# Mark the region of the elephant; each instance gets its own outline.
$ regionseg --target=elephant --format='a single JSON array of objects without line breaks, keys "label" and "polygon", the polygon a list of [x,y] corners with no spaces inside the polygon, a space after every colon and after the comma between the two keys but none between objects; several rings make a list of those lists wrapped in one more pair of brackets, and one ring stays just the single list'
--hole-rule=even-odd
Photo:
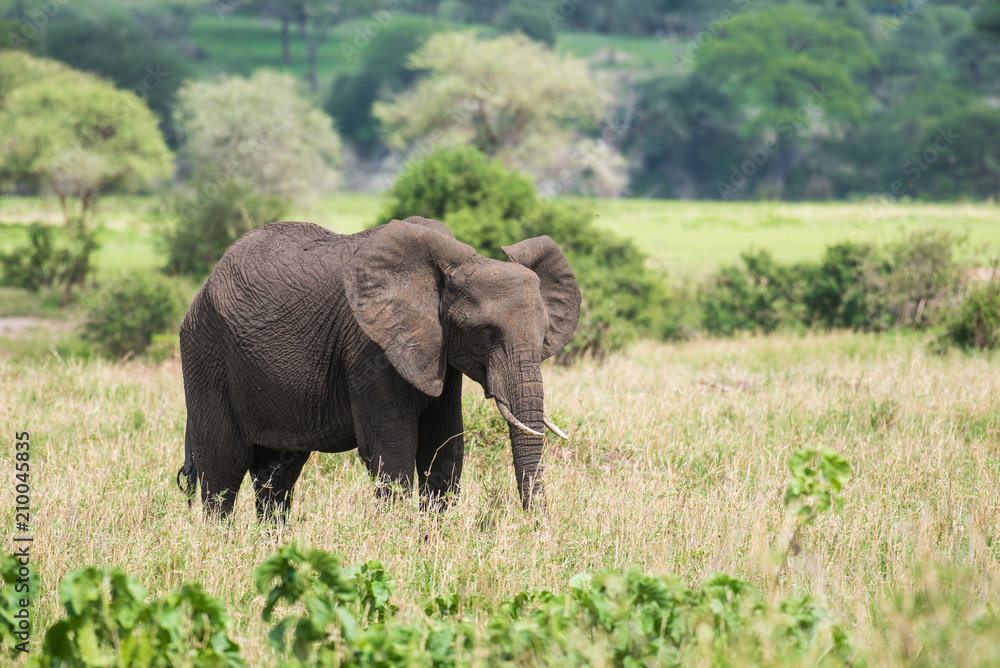
[{"label": "elephant", "polygon": [[553,239],[543,235],[503,247],[509,262],[487,258],[459,240],[439,221],[416,216],[389,222],[352,235],[341,235],[309,222],[275,222],[249,232],[231,245],[195,295],[180,328],[181,363],[187,413],[184,463],[177,476],[178,486],[192,499],[199,482],[205,513],[226,516],[232,512],[240,485],[248,471],[252,479],[258,517],[288,515],[292,489],[311,453],[358,451],[382,496],[411,492],[416,469],[422,507],[443,506],[459,491],[464,452],[461,397],[463,374],[481,385],[508,424],[517,486],[523,508],[544,507],[541,459],[545,426],[563,439],[567,436],[544,414],[541,362],[560,351],[571,340],[580,318],[581,294],[571,267]]}]

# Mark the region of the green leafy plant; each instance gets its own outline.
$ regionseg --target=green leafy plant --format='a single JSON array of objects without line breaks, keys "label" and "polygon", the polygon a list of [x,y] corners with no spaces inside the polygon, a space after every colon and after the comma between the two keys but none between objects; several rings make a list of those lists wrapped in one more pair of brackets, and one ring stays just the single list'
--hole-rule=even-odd
[{"label": "green leafy plant", "polygon": [[731,335],[738,331],[772,332],[783,322],[794,320],[797,314],[797,305],[801,302],[799,294],[803,269],[799,266],[788,266],[777,263],[767,250],[742,252],[741,258],[745,267],[732,266],[721,269],[699,292],[698,300],[702,310],[702,325],[707,332],[716,335]]},{"label": "green leafy plant", "polygon": [[198,584],[185,584],[178,590],[147,603],[145,588],[118,569],[83,568],[70,572],[59,586],[59,596],[67,614],[46,631],[42,646],[43,654],[29,662],[33,668],[68,666],[166,666],[227,667],[244,666],[238,647],[227,635],[232,622],[222,603],[208,595]]},{"label": "green leafy plant", "polygon": [[[280,652],[291,651],[294,665],[322,665],[335,658],[341,643],[352,645],[359,641],[359,621],[371,622],[384,620],[396,610],[388,602],[395,584],[378,561],[372,561],[355,568],[341,568],[339,557],[317,549],[307,549],[294,543],[281,548],[276,555],[265,560],[257,570],[256,581],[258,592],[267,595],[262,617],[265,622],[274,622],[276,606],[283,603],[289,606],[300,605],[306,613],[300,616],[289,615],[278,619],[269,636],[270,645]],[[292,632],[290,641],[285,639]]]},{"label": "green leafy plant", "polygon": [[95,232],[80,224],[72,224],[63,229],[35,223],[28,227],[29,241],[27,245],[15,248],[9,252],[0,252],[0,285],[20,288],[35,292],[44,287],[65,286],[64,303],[72,286],[82,284],[93,271],[91,259],[98,246]]},{"label": "green leafy plant", "polygon": [[[39,580],[36,570],[24,565],[14,556],[10,555],[6,557],[0,566],[0,583],[3,587],[0,591],[0,639],[12,656],[20,654],[17,644],[26,643],[32,629],[23,627],[22,623],[27,623],[26,614],[32,616],[31,606],[39,592]],[[20,604],[26,599],[29,603],[28,608]],[[28,569],[25,575],[22,569]]]},{"label": "green leafy plant", "polygon": [[790,554],[798,554],[801,550],[799,539],[802,529],[814,522],[817,517],[832,508],[839,511],[843,506],[842,489],[852,475],[850,465],[841,455],[830,449],[825,448],[821,450],[803,449],[794,452],[789,461],[790,476],[784,495],[785,512],[795,523],[787,545],[782,554],[781,563],[775,575],[776,581],[784,569]]},{"label": "green leafy plant", "polygon": [[971,290],[950,317],[946,326],[945,340],[956,346],[966,349],[978,349],[989,350],[1000,348],[1000,283],[994,280],[983,286]]},{"label": "green leafy plant", "polygon": [[97,344],[105,354],[116,358],[143,353],[151,344],[153,336],[166,330],[172,326],[178,311],[178,302],[172,285],[163,278],[137,273],[117,278],[94,297],[83,326],[84,338]]},{"label": "green leafy plant", "polygon": [[289,202],[281,197],[256,194],[248,187],[235,183],[227,183],[214,192],[205,187],[200,190],[190,187],[176,191],[164,200],[163,211],[172,222],[160,231],[161,243],[165,248],[168,257],[166,271],[176,274],[189,274],[199,278],[207,275],[229,246],[241,236],[255,228],[282,218]]}]

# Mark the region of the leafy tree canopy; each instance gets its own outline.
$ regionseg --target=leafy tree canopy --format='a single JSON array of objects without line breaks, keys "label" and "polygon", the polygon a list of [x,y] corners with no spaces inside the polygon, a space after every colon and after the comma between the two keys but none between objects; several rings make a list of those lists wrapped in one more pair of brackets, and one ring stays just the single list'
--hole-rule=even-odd
[{"label": "leafy tree canopy", "polygon": [[808,109],[810,126],[819,120],[858,121],[867,93],[852,77],[852,73],[865,71],[875,63],[875,57],[862,33],[840,21],[814,18],[803,7],[784,5],[737,15],[724,28],[719,38],[709,42],[696,57],[695,66],[699,73],[721,86],[752,113],[744,130],[746,135],[755,135],[767,128],[778,131],[789,122],[790,115]]},{"label": "leafy tree canopy", "polygon": [[230,183],[237,183],[251,188],[257,193],[294,199],[334,188],[339,178],[340,140],[331,123],[331,119],[300,93],[296,81],[290,76],[267,70],[258,70],[249,78],[234,76],[188,83],[179,92],[174,118],[183,138],[182,155],[187,161],[196,182],[217,187]]},{"label": "leafy tree canopy", "polygon": [[149,107],[162,119],[169,119],[169,110],[178,89],[191,70],[188,63],[179,55],[175,46],[167,41],[159,38],[148,28],[130,17],[111,18],[97,17],[82,19],[58,15],[46,32],[46,54],[76,69],[93,72],[108,77],[117,87],[132,91],[146,100]]},{"label": "leafy tree canopy", "polygon": [[0,51],[0,173],[15,181],[49,187],[60,199],[68,220],[67,197],[79,197],[82,203],[81,220],[99,193],[119,189],[136,190],[173,173],[172,156],[157,127],[156,119],[144,102],[133,93],[117,89],[102,79],[15,51]]},{"label": "leafy tree canopy", "polygon": [[575,134],[571,126],[597,128],[611,97],[582,60],[562,56],[520,34],[507,34],[491,40],[478,39],[473,32],[436,33],[410,59],[410,67],[428,70],[429,74],[391,102],[376,102],[374,115],[382,122],[388,144],[402,148],[429,137],[434,144],[445,146],[469,144],[509,166],[544,178],[573,173],[600,194],[616,194],[624,189],[624,161],[618,153],[606,145]]}]

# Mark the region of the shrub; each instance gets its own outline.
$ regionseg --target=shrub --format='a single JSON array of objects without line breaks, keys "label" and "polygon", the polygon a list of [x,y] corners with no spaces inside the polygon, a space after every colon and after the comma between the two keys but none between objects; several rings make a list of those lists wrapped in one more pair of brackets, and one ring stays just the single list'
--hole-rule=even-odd
[{"label": "shrub", "polygon": [[574,270],[583,298],[580,322],[573,339],[556,359],[562,364],[587,354],[599,358],[628,344],[641,333],[661,335],[680,331],[676,324],[663,325],[657,314],[670,308],[670,300],[661,280],[645,266],[645,257],[632,242],[593,226],[589,214],[577,206],[539,201],[529,180],[490,161],[474,148],[443,149],[411,167],[395,184],[382,220],[418,215],[438,219],[447,225],[458,239],[476,248],[483,255],[500,260],[507,260],[500,247],[531,237],[548,235],[556,241]]},{"label": "shrub", "polygon": [[1000,285],[994,280],[984,286],[971,290],[951,316],[946,328],[945,335],[946,339],[955,345],[967,349],[1000,349]]},{"label": "shrub", "polygon": [[884,318],[884,298],[885,276],[888,272],[887,261],[873,245],[845,242],[827,247],[820,264],[807,272],[803,298],[806,314],[805,321],[812,326],[818,324],[828,328],[846,328],[869,331],[883,329],[887,324]]},{"label": "shrub", "polygon": [[463,209],[490,208],[492,218],[506,221],[523,219],[535,204],[535,190],[529,179],[515,172],[506,170],[501,164],[489,160],[478,150],[468,146],[441,149],[414,163],[399,177],[389,192],[390,202],[378,222],[418,215],[444,221],[452,214]]},{"label": "shrub", "polygon": [[178,303],[171,285],[161,278],[136,273],[122,277],[108,285],[95,296],[83,326],[84,338],[97,344],[105,354],[116,358],[143,353],[150,345],[154,335],[170,328],[174,323],[178,309]]},{"label": "shrub", "polygon": [[287,209],[287,201],[279,197],[254,194],[250,189],[235,183],[230,183],[221,187],[216,196],[210,198],[203,192],[191,188],[178,191],[165,201],[165,210],[177,223],[163,230],[162,238],[168,257],[166,269],[169,273],[186,274],[202,277],[210,271],[228,247],[242,235],[259,226],[280,219]]},{"label": "shrub", "polygon": [[886,310],[894,326],[921,329],[941,323],[952,302],[960,292],[961,276],[960,268],[955,256],[955,249],[966,240],[947,231],[935,230],[926,230],[912,233],[889,245],[887,249],[891,264],[886,281]]},{"label": "shrub", "polygon": [[698,301],[702,309],[702,326],[708,332],[715,335],[731,335],[738,331],[770,332],[775,330],[781,322],[793,319],[799,314],[801,279],[808,269],[805,265],[789,266],[778,264],[766,250],[743,252],[741,258],[746,268],[732,266],[721,269],[699,292]]},{"label": "shrub", "polygon": [[58,229],[37,223],[28,226],[29,244],[7,252],[0,252],[0,284],[36,292],[43,287],[65,286],[67,293],[73,285],[82,284],[92,272],[91,257],[98,247],[96,233],[79,224],[72,224],[66,228]]},{"label": "shrub", "polygon": [[702,287],[698,295],[704,330],[717,335],[730,335],[739,330],[771,332],[782,322],[801,321],[809,326],[842,327],[871,331],[899,328],[923,329],[944,322],[960,290],[961,274],[954,249],[965,240],[945,231],[926,230],[910,234],[884,247],[848,242],[829,246],[819,264],[780,265],[765,251],[741,254],[745,267],[724,267]]},{"label": "shrub", "polygon": [[118,569],[82,568],[69,573],[59,586],[59,598],[66,611],[65,616],[46,630],[42,645],[43,655],[32,658],[28,665],[34,668],[66,666],[171,666],[182,665],[198,667],[245,665],[239,654],[239,647],[227,636],[232,620],[223,605],[204,591],[200,585],[188,584],[146,604],[146,591],[139,583]]}]

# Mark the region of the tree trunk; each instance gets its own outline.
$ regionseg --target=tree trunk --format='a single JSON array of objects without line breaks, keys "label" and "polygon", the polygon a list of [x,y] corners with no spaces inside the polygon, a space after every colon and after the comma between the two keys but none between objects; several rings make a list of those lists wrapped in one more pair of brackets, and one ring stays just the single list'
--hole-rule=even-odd
[{"label": "tree trunk", "polygon": [[308,69],[308,79],[310,90],[314,93],[318,92],[317,71],[317,53],[320,45],[316,39],[307,39],[306,43],[307,47]]},{"label": "tree trunk", "polygon": [[289,34],[290,30],[290,18],[284,16],[281,20],[281,62],[285,65],[291,64],[290,49],[290,38]]}]

